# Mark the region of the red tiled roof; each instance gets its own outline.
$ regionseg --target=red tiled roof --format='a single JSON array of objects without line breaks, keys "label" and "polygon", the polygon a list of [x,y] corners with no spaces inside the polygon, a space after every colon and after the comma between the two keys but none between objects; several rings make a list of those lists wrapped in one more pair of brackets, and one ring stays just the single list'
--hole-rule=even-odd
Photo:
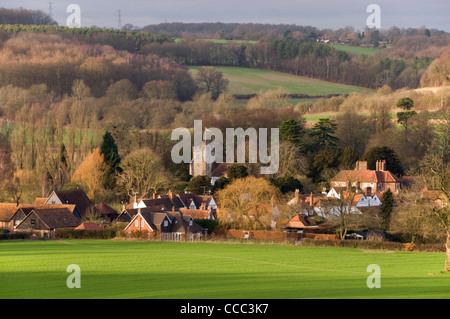
[{"label": "red tiled roof", "polygon": [[118,214],[118,212],[108,205],[102,202],[95,206],[95,209],[102,215],[111,215]]},{"label": "red tiled roof", "polygon": [[92,222],[87,222],[89,223],[83,223],[76,227],[75,229],[78,230],[101,230],[102,228],[98,225],[97,224]]},{"label": "red tiled roof", "polygon": [[376,183],[380,182],[387,183],[398,183],[401,181],[395,175],[388,171],[363,170],[344,170],[339,172],[336,176],[331,179],[331,181],[359,182]]},{"label": "red tiled roof", "polygon": [[185,215],[189,215],[193,217],[191,218],[198,219],[207,219],[211,212],[210,210],[194,209],[196,210],[192,209],[183,208],[179,210]]},{"label": "red tiled roof", "polygon": [[48,198],[44,197],[45,198],[35,198],[34,205],[44,205],[46,202]]},{"label": "red tiled roof", "polygon": [[317,226],[316,222],[307,216],[302,214],[298,214],[295,216],[287,223],[285,227],[288,228],[300,228],[313,227],[317,227]]}]

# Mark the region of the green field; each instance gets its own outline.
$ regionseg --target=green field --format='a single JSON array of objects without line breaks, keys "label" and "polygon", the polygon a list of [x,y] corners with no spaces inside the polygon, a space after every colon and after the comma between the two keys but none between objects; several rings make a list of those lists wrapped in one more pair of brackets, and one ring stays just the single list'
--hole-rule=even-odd
[{"label": "green field", "polygon": [[[182,299],[247,299],[254,298],[277,299],[316,298],[448,298],[450,294],[450,276],[439,273],[444,267],[445,253],[433,253],[373,251],[334,247],[300,247],[284,245],[270,245],[231,243],[186,243],[110,240],[63,240],[57,241],[9,241],[0,243],[0,299],[90,298],[109,299],[117,298]],[[77,264],[81,270],[81,288],[67,288],[66,281],[69,275],[66,267],[71,264]],[[366,281],[370,274],[366,268],[371,264],[378,264],[381,270],[381,288],[367,288]]]},{"label": "green field", "polygon": [[[239,44],[254,44],[258,42],[259,41],[249,40],[235,40],[217,39],[196,39],[196,41],[210,41],[214,43],[223,44],[234,44],[232,43]],[[178,43],[182,41],[182,38],[176,38],[174,43]]]},{"label": "green field", "polygon": [[[223,73],[225,77],[230,81],[228,94],[258,94],[258,93],[276,89],[280,87],[284,88],[292,94],[305,94],[311,96],[320,96],[332,94],[348,94],[354,92],[364,92],[373,93],[376,91],[365,88],[330,82],[279,72],[267,70],[239,67],[218,67],[214,67]],[[196,72],[197,66],[189,66],[194,77]]]},{"label": "green field", "polygon": [[331,44],[330,46],[338,50],[348,52],[346,53],[355,54],[359,54],[359,55],[363,54],[369,56],[371,56],[376,53],[381,51],[383,49],[375,48],[361,47],[345,45],[335,44]]}]

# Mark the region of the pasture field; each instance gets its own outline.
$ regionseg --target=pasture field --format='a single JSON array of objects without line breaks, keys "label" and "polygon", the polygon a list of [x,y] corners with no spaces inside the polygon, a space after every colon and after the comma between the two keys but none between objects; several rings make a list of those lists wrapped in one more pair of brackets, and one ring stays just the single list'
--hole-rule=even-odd
[{"label": "pasture field", "polygon": [[[0,242],[0,299],[113,299],[117,298],[132,299],[298,299],[311,298],[315,299],[430,298],[450,298],[450,276],[442,273],[445,257],[444,253],[372,251],[338,247],[307,247],[267,244],[200,242],[164,242],[109,240],[53,240],[49,241],[10,241]],[[80,267],[81,288],[67,288],[66,281],[71,273],[67,273],[67,267],[73,263]],[[370,264],[377,264],[381,270],[381,288],[367,288],[367,279],[372,273],[366,271]]]},{"label": "pasture field", "polygon": [[[242,94],[256,94],[270,90],[274,90],[280,87],[284,88],[292,94],[305,94],[311,96],[320,96],[332,94],[349,94],[353,92],[365,93],[374,93],[375,91],[370,89],[354,86],[324,81],[316,79],[293,75],[276,71],[239,67],[215,66],[214,68],[222,72],[225,78],[229,80],[229,94],[237,95]],[[194,78],[199,66],[188,66]]]},{"label": "pasture field", "polygon": [[377,48],[361,47],[353,46],[338,44],[330,44],[330,46],[338,50],[348,52],[346,53],[354,54],[371,56],[376,53],[381,51],[383,49]]}]

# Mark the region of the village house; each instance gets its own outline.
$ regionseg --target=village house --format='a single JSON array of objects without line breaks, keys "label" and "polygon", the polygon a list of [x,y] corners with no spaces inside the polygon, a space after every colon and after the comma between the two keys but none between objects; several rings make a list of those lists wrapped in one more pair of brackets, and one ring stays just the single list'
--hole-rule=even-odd
[{"label": "village house", "polygon": [[75,205],[47,205],[39,204],[41,205],[29,204],[20,204],[18,205],[14,203],[0,203],[0,228],[14,230],[27,215],[34,209],[57,208],[67,208],[76,218],[76,209]]},{"label": "village house", "polygon": [[19,224],[21,220],[22,220],[26,217],[23,213],[19,214],[15,217],[14,216],[18,210],[22,207],[23,207],[23,204],[9,203],[0,203],[0,229],[12,229]]},{"label": "village house", "polygon": [[200,209],[193,209],[183,208],[179,210],[184,214],[192,216],[195,219],[204,219],[215,220],[217,219],[216,210]]},{"label": "village house", "polygon": [[441,208],[448,205],[449,201],[450,200],[446,197],[445,193],[439,190],[429,190],[427,186],[425,185],[420,194],[420,199],[424,202],[433,207],[436,207]]},{"label": "village house", "polygon": [[333,187],[327,194],[327,197],[340,199],[341,194],[347,194],[346,198],[352,198],[352,206],[359,207],[375,207],[382,206],[381,197],[382,199],[382,193],[377,192],[372,196],[366,195],[362,192],[350,195],[349,197],[345,188],[338,189]]},{"label": "village house", "polygon": [[75,209],[74,215],[80,220],[87,216],[91,215],[95,213],[95,208],[86,194],[82,189],[73,189],[71,190],[53,191],[50,195],[45,202],[45,204],[72,204],[76,206],[76,211]]},{"label": "village house", "polygon": [[[317,215],[325,218],[331,216],[335,216],[340,214],[341,206],[341,202],[339,198],[333,197],[328,197],[326,193],[316,194],[311,193],[308,195],[304,194],[300,194],[297,189],[295,192],[294,198],[289,201],[287,205],[291,205],[294,207],[295,211],[306,216],[315,216]],[[349,202],[345,204],[344,208],[350,213],[361,214],[362,212],[360,208],[356,206],[358,202],[357,198],[354,196],[349,196]]]},{"label": "village house", "polygon": [[357,161],[355,170],[343,170],[330,180],[330,188],[346,188],[351,186],[353,192],[358,189],[361,189],[367,196],[371,196],[376,193],[382,193],[389,189],[395,194],[399,192],[401,184],[401,180],[393,174],[386,170],[386,161],[382,160],[376,162],[376,170],[367,170],[367,161]]},{"label": "village house", "polygon": [[318,229],[318,225],[317,224],[311,217],[312,216],[305,215],[307,214],[298,213],[291,219],[289,221],[285,226],[284,228],[288,231],[292,231],[303,232],[304,230],[317,229]]},{"label": "village house", "polygon": [[74,228],[80,225],[80,220],[73,215],[68,208],[46,208],[44,209],[33,209],[16,227],[17,230],[32,232],[37,234],[43,238],[53,238],[55,231],[59,229]]},{"label": "village house", "polygon": [[102,202],[95,206],[95,212],[98,216],[99,219],[102,224],[109,224],[116,219],[119,215],[119,213],[114,209],[108,205]]},{"label": "village house", "polygon": [[154,210],[171,210],[173,209],[178,210],[182,209],[197,210],[207,210],[211,212],[209,215],[212,217],[216,215],[217,205],[213,197],[209,195],[198,195],[190,193],[180,194],[174,194],[171,190],[165,195],[158,195],[154,194],[152,199],[142,199],[138,200],[135,195],[134,202],[125,207],[129,209],[131,208],[135,209],[140,208],[151,208]]},{"label": "village house", "polygon": [[207,233],[207,229],[204,228],[195,223],[194,218],[188,215],[184,215],[179,211],[147,211],[144,209],[139,209],[128,225],[124,228],[124,233],[130,235],[135,232],[147,233],[147,238],[157,238],[164,241],[174,241],[197,240]]}]

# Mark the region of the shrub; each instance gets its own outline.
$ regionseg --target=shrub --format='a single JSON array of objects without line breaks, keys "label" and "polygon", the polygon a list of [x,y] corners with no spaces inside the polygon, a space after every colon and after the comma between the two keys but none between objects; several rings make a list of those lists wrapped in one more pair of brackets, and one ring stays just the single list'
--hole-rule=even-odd
[{"label": "shrub", "polygon": [[16,232],[14,233],[8,232],[6,233],[0,233],[0,240],[5,240],[24,239],[29,239],[31,235],[30,233],[22,232]]},{"label": "shrub", "polygon": [[218,227],[219,223],[219,221],[218,220],[204,219],[194,219],[194,222],[200,226],[208,229],[208,234],[210,234],[213,232],[215,232]]},{"label": "shrub", "polygon": [[116,230],[111,229],[97,230],[85,230],[65,229],[60,229],[55,231],[55,238],[78,239],[110,239],[116,237]]}]

